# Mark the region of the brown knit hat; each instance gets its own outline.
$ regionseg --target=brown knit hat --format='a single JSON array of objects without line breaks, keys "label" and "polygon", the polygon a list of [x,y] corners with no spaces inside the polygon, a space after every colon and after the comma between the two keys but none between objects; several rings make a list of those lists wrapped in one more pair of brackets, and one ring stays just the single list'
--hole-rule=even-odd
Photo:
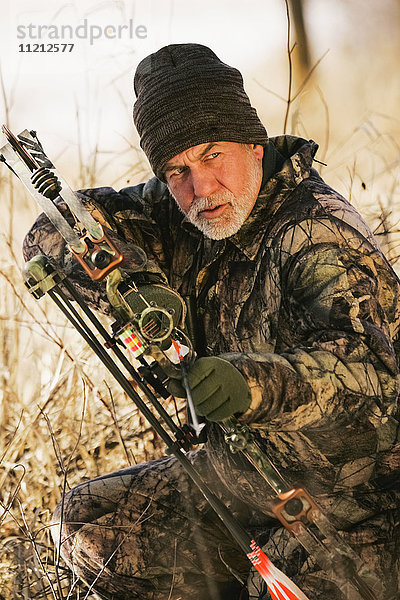
[{"label": "brown knit hat", "polygon": [[222,62],[210,48],[198,44],[177,44],[164,47],[142,60],[137,67],[134,79],[134,87],[137,99],[134,105],[133,114],[135,124],[141,139],[140,144],[147,156],[155,174],[163,180],[163,168],[168,161],[181,152],[193,146],[207,142],[228,141],[243,143],[268,144],[268,135],[249,99],[244,90],[242,76],[238,70]]}]

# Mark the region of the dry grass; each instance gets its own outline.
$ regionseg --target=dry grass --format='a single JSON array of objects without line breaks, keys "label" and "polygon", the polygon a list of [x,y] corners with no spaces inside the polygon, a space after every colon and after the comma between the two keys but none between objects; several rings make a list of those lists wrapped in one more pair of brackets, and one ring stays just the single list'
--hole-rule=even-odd
[{"label": "dry grass", "polygon": [[[132,402],[122,394],[96,358],[48,298],[38,302],[31,298],[23,284],[20,271],[21,259],[15,256],[11,237],[3,233],[1,242],[2,252],[0,267],[0,376],[1,380],[0,427],[0,599],[67,598],[85,597],[84,587],[73,580],[69,572],[60,564],[57,577],[48,526],[49,518],[63,491],[88,478],[152,458],[162,453],[160,441],[138,413]],[[13,194],[22,218],[24,201],[19,187],[14,188],[14,182],[2,179],[2,196]]]}]

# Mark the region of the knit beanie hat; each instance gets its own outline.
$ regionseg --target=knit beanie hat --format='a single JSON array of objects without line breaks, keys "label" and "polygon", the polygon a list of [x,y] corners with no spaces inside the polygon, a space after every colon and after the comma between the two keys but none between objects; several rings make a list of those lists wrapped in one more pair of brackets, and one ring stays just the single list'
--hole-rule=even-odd
[{"label": "knit beanie hat", "polygon": [[249,99],[244,90],[242,76],[238,70],[222,62],[210,48],[199,44],[175,44],[164,47],[142,60],[137,67],[134,79],[134,89],[137,97],[133,111],[134,121],[140,137],[140,144],[158,178],[163,179],[163,168],[170,159],[191,147],[202,143],[223,141],[267,145],[268,135]]}]

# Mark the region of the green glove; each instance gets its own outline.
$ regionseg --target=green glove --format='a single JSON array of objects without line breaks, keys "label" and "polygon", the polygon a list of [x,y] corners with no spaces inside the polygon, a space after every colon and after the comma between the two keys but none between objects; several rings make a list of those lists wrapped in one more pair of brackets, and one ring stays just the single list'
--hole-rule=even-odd
[{"label": "green glove", "polygon": [[229,362],[219,357],[203,357],[194,362],[188,373],[188,378],[194,404],[198,415],[206,417],[210,421],[221,421],[230,417],[237,413],[244,413],[249,408],[251,401],[250,390],[246,380],[239,370]]}]

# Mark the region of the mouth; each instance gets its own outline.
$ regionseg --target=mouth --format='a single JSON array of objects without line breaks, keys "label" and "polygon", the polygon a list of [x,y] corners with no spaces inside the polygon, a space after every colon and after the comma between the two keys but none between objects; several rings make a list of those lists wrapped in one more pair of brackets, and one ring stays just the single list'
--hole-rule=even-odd
[{"label": "mouth", "polygon": [[224,203],[216,206],[210,209],[201,210],[199,213],[199,217],[200,216],[207,219],[213,219],[218,217],[222,215],[229,203]]}]

